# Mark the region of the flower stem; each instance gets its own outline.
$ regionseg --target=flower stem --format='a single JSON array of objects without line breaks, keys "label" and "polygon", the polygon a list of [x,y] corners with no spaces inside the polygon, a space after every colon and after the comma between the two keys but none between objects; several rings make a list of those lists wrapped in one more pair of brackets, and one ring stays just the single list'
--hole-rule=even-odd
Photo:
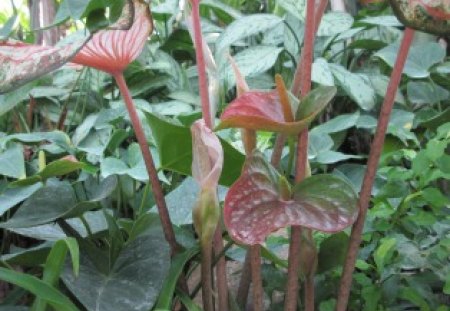
[{"label": "flower stem", "polygon": [[216,277],[218,300],[218,311],[228,311],[228,290],[226,270],[226,261],[225,256],[223,253],[224,248],[222,236],[222,228],[220,224],[217,227],[214,237],[214,241],[215,257],[220,256],[217,263],[216,270]]},{"label": "flower stem", "polygon": [[213,126],[208,90],[208,82],[207,78],[205,61],[204,57],[203,42],[200,19],[199,6],[199,0],[192,0],[192,20],[193,24],[194,40],[196,56],[198,73],[199,79],[199,90],[201,101],[202,108],[203,118],[207,127],[212,128]]},{"label": "flower stem", "polygon": [[212,286],[212,249],[211,247],[212,241],[206,241],[202,243],[202,252],[201,267],[202,289],[202,297],[203,307],[204,311],[214,311],[214,308],[212,295],[213,291]]},{"label": "flower stem", "polygon": [[[311,88],[311,74],[313,58],[313,52],[315,33],[315,0],[307,0],[305,34],[305,39],[302,54],[302,58],[297,69],[292,88],[293,94],[297,96],[300,91],[302,97],[307,95]],[[299,285],[298,279],[300,259],[300,245],[302,228],[299,226],[292,226],[291,231],[291,239],[289,248],[288,269],[288,277],[286,291],[285,306],[284,311],[295,311],[297,308],[298,293]],[[308,130],[306,129],[299,134],[297,149],[296,178],[297,183],[301,181],[305,178],[307,169]]]},{"label": "flower stem", "polygon": [[373,185],[386,134],[390,116],[393,106],[396,93],[401,80],[403,70],[414,35],[415,31],[410,28],[406,28],[392,73],[381,110],[375,135],[373,140],[359,199],[359,215],[354,225],[353,225],[345,263],[341,279],[336,309],[338,311],[345,311],[347,308],[352,280],[352,276],[361,241],[361,237],[368,208],[370,202]]},{"label": "flower stem", "polygon": [[177,243],[166,204],[164,194],[158,178],[157,172],[141,122],[139,118],[127,85],[122,73],[114,75],[114,77],[125,102],[136,136],[139,145],[142,153],[149,177],[159,214],[165,237],[170,246],[171,250],[172,256],[178,252],[179,248],[178,243]]},{"label": "flower stem", "polygon": [[264,306],[263,303],[263,290],[261,272],[261,253],[260,255],[261,245],[251,245],[250,248],[250,259],[251,273],[253,288],[253,311],[263,311]]},{"label": "flower stem", "polygon": [[237,303],[240,308],[245,310],[246,308],[249,290],[251,282],[251,263],[250,250],[247,250],[245,261],[243,265],[236,299]]}]

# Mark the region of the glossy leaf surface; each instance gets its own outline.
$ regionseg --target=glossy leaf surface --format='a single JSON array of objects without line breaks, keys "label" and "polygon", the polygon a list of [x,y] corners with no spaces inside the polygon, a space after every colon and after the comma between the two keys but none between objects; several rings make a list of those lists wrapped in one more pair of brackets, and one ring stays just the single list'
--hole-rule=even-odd
[{"label": "glossy leaf surface", "polygon": [[334,175],[318,175],[308,178],[293,188],[291,194],[287,194],[286,181],[264,158],[261,153],[257,152],[248,157],[241,176],[237,182],[231,187],[225,199],[224,214],[224,220],[231,237],[238,242],[251,245],[263,243],[266,237],[272,232],[288,226],[297,225],[325,232],[338,232],[353,224],[357,216],[357,196],[351,185]]},{"label": "glossy leaf surface", "polygon": [[336,94],[336,87],[326,87],[322,86],[311,92],[303,101],[305,105],[300,104],[300,108],[297,114],[298,120],[291,123],[287,120],[283,111],[283,107],[280,94],[276,91],[265,92],[261,91],[249,91],[241,95],[227,106],[221,117],[221,122],[216,129],[233,128],[242,128],[256,130],[279,132],[287,134],[297,134],[308,126]]},{"label": "glossy leaf surface", "polygon": [[100,272],[86,256],[81,256],[79,277],[75,277],[70,266],[66,265],[62,278],[67,287],[84,306],[88,311],[132,310],[146,311],[151,309],[157,298],[169,270],[170,262],[169,248],[165,241],[160,225],[152,225],[149,229],[132,241],[128,241],[120,252],[110,271],[105,274]]}]

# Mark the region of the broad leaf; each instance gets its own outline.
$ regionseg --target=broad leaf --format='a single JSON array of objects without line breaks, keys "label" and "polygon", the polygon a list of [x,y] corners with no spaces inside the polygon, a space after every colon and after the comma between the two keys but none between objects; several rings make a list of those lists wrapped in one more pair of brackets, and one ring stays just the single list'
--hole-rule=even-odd
[{"label": "broad leaf", "polygon": [[[277,60],[279,55],[282,51],[282,49],[277,47],[271,46],[255,46],[244,50],[234,55],[234,59],[238,66],[243,76],[248,77],[254,77],[259,75],[263,73],[272,68]],[[236,83],[231,65],[227,63],[227,65],[222,72],[225,81],[228,88],[232,88]]]},{"label": "broad leaf", "polygon": [[350,72],[343,67],[339,65],[333,64],[328,64],[332,71],[332,73],[336,80],[336,84],[340,86],[362,109],[367,110],[371,110],[374,106],[376,102],[376,95],[375,91],[370,82],[367,76]]},{"label": "broad leaf", "polygon": [[70,184],[62,183],[55,185],[51,185],[41,188],[35,192],[23,203],[15,214],[6,222],[0,223],[0,227],[5,228],[21,228],[32,227],[48,223],[60,218],[68,218],[77,217],[85,212],[97,207],[99,202],[109,196],[115,189],[117,185],[117,180],[113,175],[103,180],[97,185],[92,183],[88,185],[87,197],[86,201],[77,201],[74,190]]},{"label": "broad leaf", "polygon": [[152,226],[146,233],[138,237],[123,248],[110,272],[106,274],[100,273],[86,257],[82,256],[79,276],[75,277],[70,266],[66,266],[66,270],[62,276],[64,282],[68,288],[89,311],[127,310],[146,311],[151,309],[157,298],[169,269],[170,261],[169,248],[165,240],[160,226]]},{"label": "broad leaf", "polygon": [[317,34],[319,36],[333,36],[341,33],[351,28],[353,22],[353,18],[350,14],[343,12],[331,12],[324,15],[321,21]]},{"label": "broad leaf", "polygon": [[302,101],[297,112],[297,121],[290,122],[286,119],[280,95],[277,91],[264,92],[262,91],[249,91],[240,96],[228,105],[221,117],[221,122],[216,129],[233,128],[242,128],[267,131],[280,132],[287,134],[297,134],[302,130],[306,128],[331,100],[335,96],[336,88],[332,87],[319,87],[312,91]]},{"label": "broad leaf", "polygon": [[0,216],[8,210],[26,199],[30,196],[40,188],[42,187],[42,184],[38,183],[33,185],[25,187],[11,188],[6,189],[3,193],[0,194]]},{"label": "broad leaf", "polygon": [[22,178],[26,177],[25,172],[25,165],[23,153],[24,152],[23,147],[19,144],[14,144],[4,152],[0,153],[0,174],[9,177],[16,178]]},{"label": "broad leaf", "polygon": [[38,182],[44,181],[50,178],[69,174],[85,167],[84,163],[78,161],[75,157],[71,156],[68,156],[52,162],[47,165],[43,170],[36,174],[32,176],[25,179],[14,182],[11,186],[23,186],[30,185],[34,184]]},{"label": "broad leaf", "polygon": [[[161,168],[178,172],[185,175],[191,175],[192,151],[192,136],[188,127],[182,126],[168,120],[159,118],[154,114],[146,114],[148,122],[151,128],[160,157]],[[222,185],[229,186],[238,178],[245,158],[243,154],[238,151],[227,142],[222,139],[219,139],[222,145],[224,152],[224,167],[219,182]]]},{"label": "broad leaf", "polygon": [[236,20],[228,26],[225,30],[216,41],[216,46],[218,53],[223,52],[225,48],[238,41],[252,35],[255,35],[266,30],[271,29],[283,21],[280,17],[274,15],[268,14],[252,14],[254,15],[245,16]]},{"label": "broad leaf", "polygon": [[230,235],[235,240],[244,244],[261,244],[270,233],[282,228],[293,225],[297,225],[325,232],[338,232],[353,224],[358,214],[356,194],[351,185],[334,175],[317,175],[306,179],[294,187],[291,194],[285,180],[270,164],[268,164],[260,152],[256,152],[247,159],[241,178],[230,188],[225,200],[224,211],[224,220]]},{"label": "broad leaf", "polygon": [[[430,74],[430,67],[443,61],[446,55],[445,50],[440,44],[433,42],[426,42],[428,44],[414,45],[410,48],[405,66],[403,72],[408,76],[412,78],[427,78]],[[399,43],[397,42],[389,45],[375,54],[375,56],[379,57],[391,67],[393,67],[396,60],[399,47]]]}]

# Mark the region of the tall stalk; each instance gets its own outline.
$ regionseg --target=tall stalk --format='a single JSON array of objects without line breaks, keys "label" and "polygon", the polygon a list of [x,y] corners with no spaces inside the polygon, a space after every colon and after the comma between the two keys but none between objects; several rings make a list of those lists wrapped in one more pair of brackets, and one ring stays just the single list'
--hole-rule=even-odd
[{"label": "tall stalk", "polygon": [[[307,95],[311,88],[311,74],[313,58],[313,52],[315,33],[315,0],[307,0],[304,48],[302,52],[303,56],[300,63],[301,68],[297,68],[293,85],[293,94],[297,96],[300,91],[302,97]],[[292,226],[291,231],[291,239],[289,248],[288,269],[288,277],[286,290],[285,307],[285,311],[295,311],[297,308],[298,293],[299,285],[298,279],[300,260],[300,245],[302,230],[301,226]],[[295,179],[297,183],[301,181],[305,178],[307,169],[308,130],[304,129],[299,135],[298,139],[297,152],[296,175]]]},{"label": "tall stalk", "polygon": [[336,309],[338,311],[346,311],[352,282],[352,276],[360,245],[364,223],[371,197],[371,194],[378,165],[382,150],[389,121],[398,87],[401,80],[403,70],[414,35],[415,31],[410,28],[406,28],[392,73],[381,110],[375,135],[371,147],[368,161],[359,199],[359,214],[357,219],[352,228],[347,254],[341,279]]},{"label": "tall stalk", "polygon": [[[213,129],[213,117],[211,111],[211,105],[208,90],[208,80],[203,45],[203,38],[201,28],[199,8],[199,0],[191,0],[192,8],[192,23],[197,65],[199,80],[199,91],[201,100],[202,114],[204,120],[207,127]],[[221,226],[218,225],[214,235],[214,243],[209,243],[209,245],[202,245],[202,297],[205,311],[214,310],[214,304],[212,298],[212,287],[211,278],[212,272],[211,268],[212,262],[212,245],[216,255],[221,254],[224,248],[223,243]],[[228,311],[228,290],[226,272],[226,261],[224,255],[217,261],[216,274],[218,301],[218,311]]]},{"label": "tall stalk", "polygon": [[137,140],[141,150],[149,177],[161,221],[165,237],[170,246],[172,255],[174,255],[179,251],[179,246],[176,241],[175,235],[170,218],[165,200],[164,194],[158,178],[157,171],[154,162],[141,122],[139,118],[128,87],[122,73],[114,74],[114,77],[125,102]]}]

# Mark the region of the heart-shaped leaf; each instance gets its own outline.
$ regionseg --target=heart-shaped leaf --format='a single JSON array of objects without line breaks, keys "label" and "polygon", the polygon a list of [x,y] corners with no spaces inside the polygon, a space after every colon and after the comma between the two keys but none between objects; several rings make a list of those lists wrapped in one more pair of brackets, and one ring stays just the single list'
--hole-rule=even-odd
[{"label": "heart-shaped leaf", "polygon": [[427,32],[438,35],[448,35],[450,32],[450,26],[449,22],[450,16],[450,9],[447,0],[390,0],[390,3],[396,16],[402,23],[411,28],[421,31]]},{"label": "heart-shaped leaf", "polygon": [[284,103],[287,93],[283,86],[276,88],[279,90],[266,92],[262,91],[249,91],[244,93],[227,106],[221,117],[221,122],[216,129],[233,128],[242,128],[256,130],[279,132],[287,134],[297,134],[308,126],[333,98],[336,92],[336,87],[321,86],[310,92],[308,96],[303,99],[297,114],[297,121],[291,122],[288,114],[285,109],[288,105]]},{"label": "heart-shaped leaf", "polygon": [[353,224],[358,214],[356,193],[350,184],[336,176],[327,174],[309,177],[294,187],[292,193],[288,193],[285,179],[264,158],[262,154],[256,151],[247,158],[241,177],[233,185],[226,196],[224,208],[224,220],[231,237],[238,242],[251,245],[263,243],[266,237],[272,232],[288,226],[297,225],[325,232],[338,232]]}]

